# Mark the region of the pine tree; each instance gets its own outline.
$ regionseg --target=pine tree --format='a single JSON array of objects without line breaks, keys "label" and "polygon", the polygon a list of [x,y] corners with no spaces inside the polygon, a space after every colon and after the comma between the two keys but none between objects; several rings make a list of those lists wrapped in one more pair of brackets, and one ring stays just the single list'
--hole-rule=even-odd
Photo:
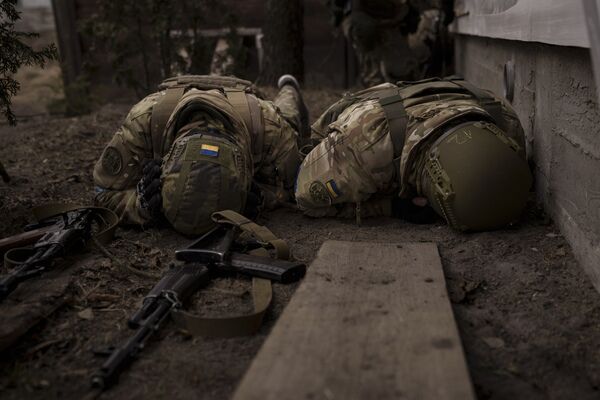
[{"label": "pine tree", "polygon": [[16,118],[11,108],[11,104],[12,97],[16,95],[20,88],[20,83],[13,78],[15,74],[21,66],[26,66],[37,65],[42,68],[45,66],[47,61],[58,58],[56,48],[53,44],[36,51],[24,42],[40,35],[29,32],[20,32],[15,30],[15,22],[20,19],[20,15],[16,8],[17,0],[0,0],[0,110],[11,125],[16,125]]},{"label": "pine tree", "polygon": [[302,81],[304,73],[303,50],[303,0],[267,0],[267,12],[265,26],[263,26],[265,55],[260,80],[264,84],[273,84],[280,75],[288,73],[292,74]]}]

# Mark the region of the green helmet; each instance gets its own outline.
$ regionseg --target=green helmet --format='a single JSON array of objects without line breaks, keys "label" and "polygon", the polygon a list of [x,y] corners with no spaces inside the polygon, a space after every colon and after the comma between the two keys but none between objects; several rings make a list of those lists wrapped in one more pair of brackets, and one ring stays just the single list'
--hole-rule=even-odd
[{"label": "green helmet", "polygon": [[226,209],[241,212],[245,207],[247,194],[250,189],[252,175],[250,154],[235,141],[234,136],[209,128],[193,128],[176,139],[164,160],[162,193],[164,214],[167,219],[178,232],[191,235],[203,234],[214,226],[211,216],[214,212]]},{"label": "green helmet", "polygon": [[451,129],[436,140],[425,153],[424,165],[419,182],[420,191],[429,201],[434,210],[454,228],[463,231],[476,231],[500,228],[516,221],[525,207],[532,181],[532,176],[523,152],[518,144],[495,125],[487,122],[466,122]]}]

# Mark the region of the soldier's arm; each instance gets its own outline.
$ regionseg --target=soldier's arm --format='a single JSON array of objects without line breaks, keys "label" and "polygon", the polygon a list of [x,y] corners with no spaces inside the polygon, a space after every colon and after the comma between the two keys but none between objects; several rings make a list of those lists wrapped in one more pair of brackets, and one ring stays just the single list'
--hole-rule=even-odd
[{"label": "soldier's arm", "polygon": [[142,176],[142,166],[144,161],[152,158],[152,144],[150,134],[150,120],[152,109],[159,94],[154,94],[147,97],[133,107],[126,118],[124,123],[117,131],[104,150],[101,157],[96,163],[93,175],[96,188],[96,203],[114,211],[120,216],[122,223],[133,224],[144,224],[150,217],[140,209],[136,191],[136,186]]},{"label": "soldier's arm", "polygon": [[416,9],[419,13],[423,13],[425,11],[434,9],[440,11],[443,15],[443,20],[444,24],[448,25],[453,21],[454,17],[454,6],[453,8],[454,0],[411,0],[410,4],[412,8]]},{"label": "soldier's arm", "polygon": [[343,211],[349,206],[356,207],[358,203],[365,204],[376,194],[384,194],[393,193],[397,188],[394,180],[393,147],[384,113],[376,101],[371,100],[350,106],[328,127],[328,136],[307,155],[300,168],[295,195],[298,204],[308,215],[316,215],[320,213],[331,216],[332,208],[336,209],[339,215],[346,215]]},{"label": "soldier's arm", "polygon": [[294,128],[281,116],[277,108],[270,102],[261,100],[260,103],[264,124],[264,140],[262,160],[257,166],[255,173],[255,177],[257,182],[264,185],[271,186],[276,193],[279,201],[290,201],[299,165],[301,161],[298,150],[298,134]]}]

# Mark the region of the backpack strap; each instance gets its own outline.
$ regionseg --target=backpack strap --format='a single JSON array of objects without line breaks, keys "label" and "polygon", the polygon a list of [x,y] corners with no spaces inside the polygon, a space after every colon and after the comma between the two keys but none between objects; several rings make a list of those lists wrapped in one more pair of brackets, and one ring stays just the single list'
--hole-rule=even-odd
[{"label": "backpack strap", "polygon": [[204,90],[228,88],[234,88],[253,91],[252,82],[245,80],[233,77],[209,75],[183,75],[166,79],[158,86],[159,90],[164,90],[172,86],[189,86]]},{"label": "backpack strap", "polygon": [[247,94],[248,91],[253,92],[252,82],[232,77],[225,77],[202,75],[185,75],[166,79],[159,86],[159,90],[165,90],[165,94],[153,107],[150,127],[154,159],[162,158],[162,148],[166,126],[171,115],[187,88],[196,88],[200,90],[220,89],[224,91],[235,109],[240,113],[248,129],[254,137],[253,152],[255,156],[261,154],[264,134],[264,127],[262,121],[262,115],[258,101],[255,97]]},{"label": "backpack strap", "polygon": [[376,90],[369,90],[345,96],[347,103],[343,104],[343,108],[335,115],[336,119],[342,111],[346,108],[360,100],[378,100],[384,112],[389,128],[394,150],[394,157],[399,159],[402,153],[406,137],[406,131],[408,123],[408,117],[403,102],[405,98],[401,89],[395,86],[390,87],[386,87]]},{"label": "backpack strap", "polygon": [[240,214],[230,210],[226,210],[213,213],[212,218],[216,223],[234,225],[258,240],[265,248],[275,249],[276,258],[281,259],[288,260],[290,256],[289,247],[285,241],[275,236],[267,227],[257,224]]},{"label": "backpack strap", "polygon": [[506,121],[503,115],[502,103],[486,91],[477,87],[466,80],[456,77],[452,77],[447,80],[470,93],[474,97],[475,97],[479,104],[494,120],[498,126],[504,130],[506,130]]},{"label": "backpack strap", "polygon": [[187,87],[186,85],[174,85],[167,88],[164,94],[154,106],[151,115],[151,126],[150,130],[151,135],[154,159],[158,160],[162,158],[162,150],[164,138],[164,133],[167,123],[177,104],[183,95]]},{"label": "backpack strap", "polygon": [[381,93],[383,97],[379,98],[379,102],[384,111],[388,124],[394,152],[394,156],[397,160],[401,157],[406,138],[406,131],[408,123],[408,117],[403,102],[404,98],[400,95],[400,91],[397,89],[390,89],[389,91]]},{"label": "backpack strap", "polygon": [[252,144],[253,161],[258,162],[262,158],[264,138],[264,125],[262,119],[262,114],[259,103],[255,96],[248,94],[244,89],[232,88],[224,88],[225,94],[235,110],[240,114],[245,124],[253,139]]}]

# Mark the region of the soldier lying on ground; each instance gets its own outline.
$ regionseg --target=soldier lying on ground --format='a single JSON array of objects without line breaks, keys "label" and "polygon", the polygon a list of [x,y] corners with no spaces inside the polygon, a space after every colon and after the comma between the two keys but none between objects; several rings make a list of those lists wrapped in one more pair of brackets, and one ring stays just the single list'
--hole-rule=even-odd
[{"label": "soldier lying on ground", "polygon": [[464,81],[433,79],[399,86],[384,84],[345,97],[327,110],[312,126],[312,138],[319,143],[305,158],[299,171],[295,196],[299,207],[312,216],[359,216],[393,215],[417,222],[425,222],[435,215],[432,209],[457,230],[486,230],[502,227],[518,219],[526,203],[532,179],[526,159],[523,130],[513,109],[499,98]]},{"label": "soldier lying on ground", "polygon": [[445,75],[444,65],[449,61],[446,56],[450,54],[447,36],[447,26],[453,18],[453,0],[327,0],[336,26],[341,26],[345,36],[354,49],[358,59],[362,85],[370,86],[385,82],[395,82],[401,80],[415,80],[438,75]]},{"label": "soldier lying on ground", "polygon": [[291,200],[297,171],[300,161],[297,142],[300,132],[307,131],[308,117],[296,79],[285,74],[279,81],[280,91],[274,102],[263,100],[252,93],[249,82],[233,78],[193,76],[174,78],[162,84],[165,90],[149,95],[131,109],[125,121],[105,149],[94,170],[98,204],[114,210],[124,223],[147,225],[157,221],[164,216],[177,231],[187,234],[201,234],[213,226],[210,217],[213,212],[226,209],[242,212],[245,208],[256,207],[260,197],[259,191],[251,182],[256,181],[266,193],[272,193],[271,198],[281,201]]}]

